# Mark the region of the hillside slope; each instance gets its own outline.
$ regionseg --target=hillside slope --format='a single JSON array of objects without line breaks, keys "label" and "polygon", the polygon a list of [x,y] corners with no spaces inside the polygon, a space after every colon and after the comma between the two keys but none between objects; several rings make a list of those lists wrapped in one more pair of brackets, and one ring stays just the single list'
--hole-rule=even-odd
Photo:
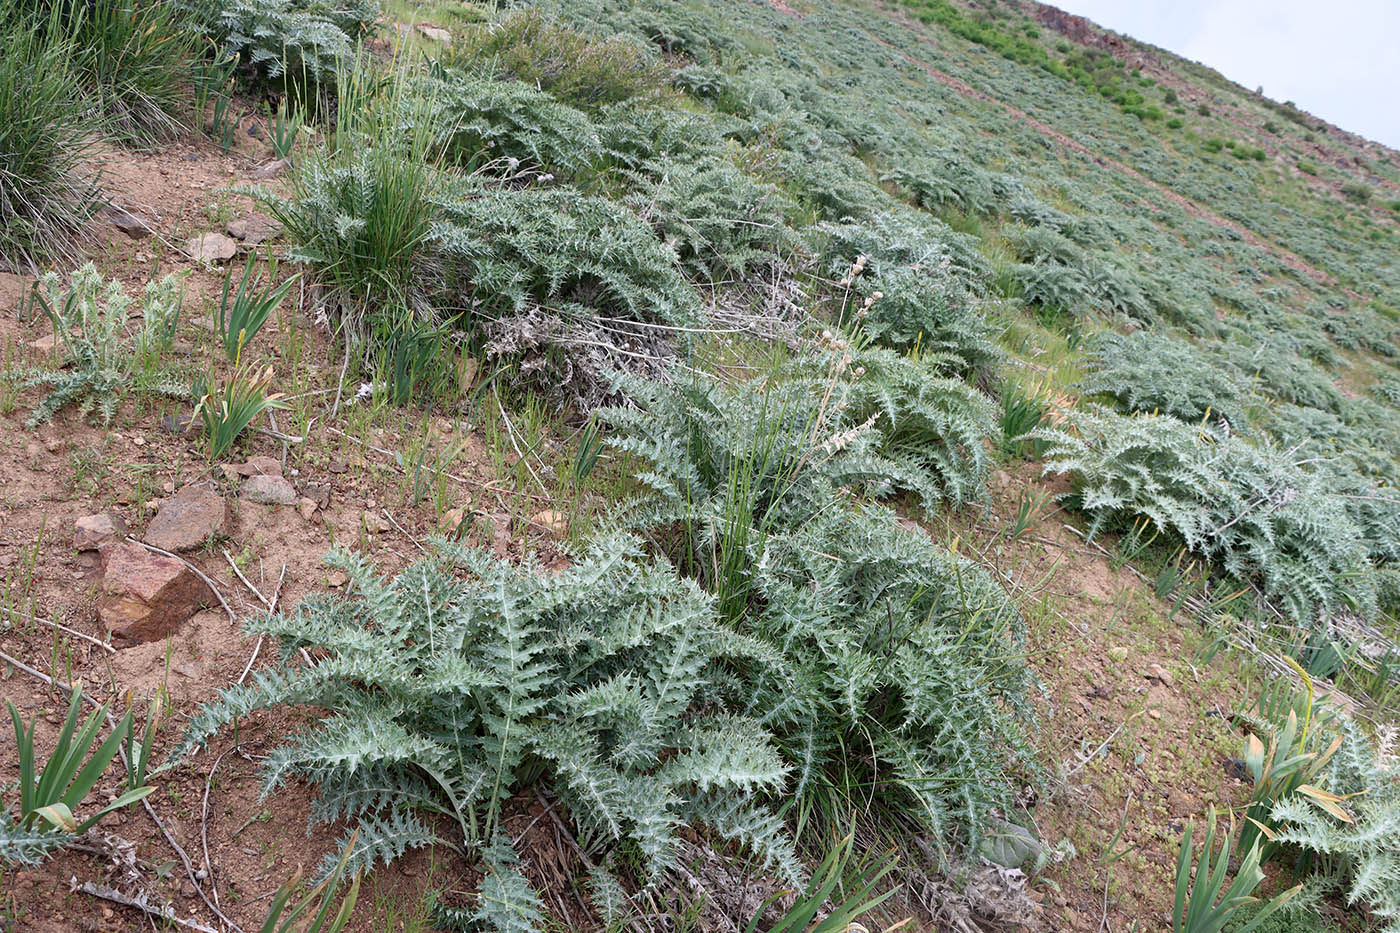
[{"label": "hillside slope", "polygon": [[[1230,82],[1208,68],[1032,0],[538,0],[508,4],[425,0],[188,0],[166,5],[0,3],[0,126],[0,212],[0,648],[21,751],[0,756],[2,796],[0,929],[259,928],[304,866],[357,930],[1063,930],[1237,930],[1277,906],[1259,929],[1383,930],[1400,925],[1400,624],[1400,154]],[[106,710],[91,734],[139,736],[93,766],[90,794],[32,788],[23,748],[52,756],[74,691]],[[1259,904],[1216,903],[1201,837],[1210,823],[1223,882]]]}]

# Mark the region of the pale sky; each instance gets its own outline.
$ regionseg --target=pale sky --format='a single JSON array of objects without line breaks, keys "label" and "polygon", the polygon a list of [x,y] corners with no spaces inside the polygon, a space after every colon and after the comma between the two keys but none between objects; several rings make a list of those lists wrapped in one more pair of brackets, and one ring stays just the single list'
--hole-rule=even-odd
[{"label": "pale sky", "polygon": [[1400,0],[1180,0],[1046,0],[1063,9],[1084,16],[1105,27],[1203,63],[1251,91],[1262,84],[1265,95],[1277,101],[1293,100],[1299,107],[1338,126],[1394,148],[1400,146]]}]

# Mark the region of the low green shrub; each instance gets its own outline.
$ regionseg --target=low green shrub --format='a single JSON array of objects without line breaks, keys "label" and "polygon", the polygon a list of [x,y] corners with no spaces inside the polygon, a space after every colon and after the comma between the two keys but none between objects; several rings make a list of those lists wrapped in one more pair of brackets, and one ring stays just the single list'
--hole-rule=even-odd
[{"label": "low green shrub", "polygon": [[832,386],[831,402],[840,409],[841,423],[852,430],[865,425],[877,435],[872,451],[884,460],[890,488],[918,494],[926,513],[932,515],[945,501],[956,508],[984,498],[988,464],[987,441],[995,432],[995,414],[990,400],[963,381],[949,376],[962,361],[904,355],[876,346],[855,350],[846,345],[790,367],[807,378],[814,403]]},{"label": "low green shrub", "polygon": [[616,203],[563,188],[491,189],[466,181],[442,204],[442,223],[436,229],[436,246],[460,288],[454,305],[472,310],[460,324],[485,341],[488,357],[518,364],[520,373],[588,409],[607,398],[610,371],[653,371],[674,354],[675,343],[704,319],[699,297],[679,273],[676,256],[636,215]]},{"label": "low green shrub", "polygon": [[1364,183],[1352,181],[1342,183],[1340,190],[1343,195],[1348,200],[1358,204],[1364,204],[1369,202],[1373,195],[1373,189]]},{"label": "low green shrub", "polygon": [[390,307],[407,309],[412,315],[429,316],[447,291],[446,270],[434,250],[434,225],[442,219],[438,202],[444,195],[446,180],[438,169],[440,138],[431,101],[397,90],[384,93],[372,76],[361,70],[345,74],[338,84],[338,126],[331,142],[297,159],[282,194],[266,189],[250,191],[283,226],[290,242],[289,259],[309,266],[323,306],[354,334],[365,334],[365,318]]},{"label": "low green shrub", "polygon": [[1317,164],[1309,160],[1299,160],[1296,164],[1298,170],[1311,176],[1317,176],[1319,170]]},{"label": "low green shrub", "polygon": [[376,0],[176,0],[176,7],[228,54],[234,56],[258,78],[311,86],[333,83],[337,75],[352,62],[358,43],[373,31],[380,11]]},{"label": "low green shrub", "polygon": [[642,43],[620,35],[597,40],[551,20],[534,9],[515,11],[503,20],[471,36],[460,50],[454,49],[448,60],[455,62],[477,62],[497,73],[535,86],[570,105],[593,108],[630,99],[655,97],[664,87],[669,74]]}]

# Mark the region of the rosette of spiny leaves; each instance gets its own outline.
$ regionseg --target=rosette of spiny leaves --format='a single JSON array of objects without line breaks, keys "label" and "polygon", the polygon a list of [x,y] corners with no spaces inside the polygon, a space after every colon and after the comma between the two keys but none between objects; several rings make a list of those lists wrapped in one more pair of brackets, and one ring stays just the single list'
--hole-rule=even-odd
[{"label": "rosette of spiny leaves", "polygon": [[[605,411],[617,431],[609,441],[645,463],[637,477],[652,490],[625,513],[717,597],[721,617],[772,646],[779,656],[747,666],[749,711],[778,734],[804,797],[843,808],[840,789],[877,783],[889,806],[875,815],[930,831],[943,851],[975,835],[988,809],[1006,800],[1005,768],[1024,749],[1019,730],[1027,677],[1020,656],[1021,622],[1005,595],[986,575],[935,546],[922,534],[902,530],[888,510],[855,506],[853,492],[886,490],[910,475],[880,449],[885,437],[877,425],[888,415],[874,387],[859,403],[872,413],[858,422],[856,407],[843,403],[846,378],[831,357],[735,386],[716,383],[629,384],[633,409]],[[929,372],[889,351],[875,351],[863,376],[890,391],[895,419],[918,423],[899,386]],[[901,439],[913,450],[918,429]],[[883,370],[909,368],[893,378]]]},{"label": "rosette of spiny leaves", "polygon": [[1214,560],[1225,573],[1254,584],[1293,619],[1304,624],[1315,624],[1333,611],[1350,610],[1369,616],[1376,611],[1376,592],[1362,534],[1347,513],[1343,500],[1330,493],[1323,478],[1303,471],[1293,452],[1160,415],[1123,416],[1098,405],[1070,414],[1062,426],[1038,429],[1028,436],[1046,444],[1045,472],[1072,475],[1077,505],[1092,516],[1091,534],[1108,524],[1125,526],[1143,516],[1196,552]]},{"label": "rosette of spiny leaves", "polygon": [[721,618],[732,621],[744,612],[751,594],[752,568],[760,560],[767,535],[801,526],[850,490],[879,494],[909,487],[927,499],[939,499],[943,492],[926,470],[906,469],[881,449],[885,439],[878,425],[881,415],[872,402],[870,413],[858,422],[844,399],[850,365],[839,348],[824,353],[817,378],[809,371],[779,371],[733,384],[698,375],[664,383],[626,377],[620,382],[631,406],[603,410],[602,416],[616,429],[607,442],[648,464],[636,476],[649,490],[627,510],[630,522],[666,537],[666,545],[682,570],[718,595]]},{"label": "rosette of spiny leaves", "polygon": [[475,182],[462,182],[454,187],[440,208],[444,219],[434,227],[435,248],[460,290],[460,303],[473,309],[465,322],[485,338],[487,355],[511,364],[521,376],[527,376],[586,410],[597,406],[607,395],[607,373],[615,370],[648,372],[659,370],[702,323],[704,312],[697,294],[678,269],[676,253],[631,211],[613,202],[567,189],[485,189]]},{"label": "rosette of spiny leaves", "polygon": [[677,252],[683,264],[702,280],[739,280],[763,266],[777,263],[800,244],[786,220],[796,211],[795,204],[775,186],[757,179],[724,154],[690,160],[647,163],[630,176],[635,186],[627,199]]},{"label": "rosette of spiny leaves", "polygon": [[715,624],[711,600],[665,565],[643,557],[638,539],[612,534],[595,540],[570,569],[552,575],[531,564],[515,567],[483,551],[440,542],[436,554],[387,581],[359,556],[336,552],[329,561],[347,574],[360,597],[310,596],[293,612],[255,620],[247,631],[276,637],[284,660],[312,648],[321,660],[306,667],[287,663],[259,672],[251,685],[232,687],[195,715],[177,757],[205,744],[218,730],[261,708],[309,705],[334,710],[268,756],[263,775],[264,794],[297,777],[317,787],[312,824],[348,819],[358,824],[351,869],[359,870],[439,839],[462,848],[484,847],[489,889],[482,892],[481,915],[488,928],[517,929],[505,921],[539,909],[500,830],[504,802],[534,784],[544,784],[566,805],[585,849],[597,855],[625,841],[638,851],[647,877],[654,881],[674,864],[680,827],[698,823],[754,852],[761,862],[789,878],[802,873],[780,821],[762,801],[784,784],[788,770],[756,720],[737,714],[710,672],[722,659],[751,657],[760,646]]},{"label": "rosette of spiny leaves", "polygon": [[1224,419],[1235,431],[1247,431],[1250,424],[1243,408],[1247,395],[1239,373],[1229,364],[1202,354],[1189,343],[1163,334],[1140,331],[1124,336],[1107,331],[1096,338],[1088,362],[1088,374],[1078,387],[1083,393],[1111,395],[1127,412],[1166,413],[1187,422]]},{"label": "rosette of spiny leaves", "polygon": [[434,66],[430,73],[414,80],[414,92],[433,103],[432,125],[441,132],[440,147],[448,161],[468,169],[497,168],[501,174],[514,174],[522,168],[569,175],[587,170],[601,155],[601,140],[589,116],[529,84],[464,69]]},{"label": "rosette of spiny leaves", "polygon": [[783,650],[784,666],[757,669],[751,709],[774,732],[795,773],[793,794],[819,803],[818,812],[837,812],[853,804],[845,795],[856,787],[871,819],[894,831],[912,826],[925,833],[943,860],[962,845],[974,844],[993,810],[1010,808],[1017,777],[1036,774],[1035,756],[1025,740],[1031,680],[1024,661],[1024,622],[1004,591],[983,569],[935,544],[922,532],[901,528],[894,513],[880,506],[830,507],[807,524],[769,537],[756,573],[756,610],[751,614],[750,632]]},{"label": "rosette of spiny leaves", "polygon": [[[47,421],[66,406],[77,404],[80,417],[99,415],[103,424],[110,424],[125,393],[136,391],[182,398],[188,397],[188,387],[168,380],[153,358],[171,344],[180,313],[182,294],[179,281],[174,275],[147,283],[140,304],[142,315],[141,327],[132,337],[126,334],[127,316],[133,302],[117,280],[105,280],[91,262],[75,271],[65,290],[56,272],[45,275],[34,292],[34,301],[49,317],[57,347],[63,352],[64,369],[34,368],[21,374],[22,386],[47,386],[51,390],[34,409],[25,425],[31,428]],[[152,364],[143,370],[143,362]]]},{"label": "rosette of spiny leaves", "polygon": [[[875,344],[899,350],[918,348],[924,352],[957,356],[963,372],[984,370],[1000,357],[990,324],[976,311],[984,264],[968,246],[963,237],[933,220],[908,212],[877,214],[867,221],[817,225],[814,246],[840,290],[834,297],[844,305],[835,313],[850,316],[870,302],[860,325]],[[858,274],[851,274],[862,256],[866,260]]]},{"label": "rosette of spiny leaves", "polygon": [[357,43],[374,29],[380,9],[373,0],[179,0],[179,8],[190,16],[196,26],[260,74],[273,79],[308,80],[314,83],[331,81],[353,55]]},{"label": "rosette of spiny leaves", "polygon": [[986,440],[993,434],[997,418],[990,399],[954,375],[961,367],[961,359],[930,354],[906,355],[873,345],[855,349],[848,342],[844,348],[795,361],[789,367],[790,373],[806,380],[814,399],[820,397],[830,379],[839,380],[834,397],[844,424],[870,424],[875,433],[873,450],[888,463],[889,475],[885,486],[918,494],[926,512],[932,513],[944,501],[958,507],[984,497],[989,458]]}]

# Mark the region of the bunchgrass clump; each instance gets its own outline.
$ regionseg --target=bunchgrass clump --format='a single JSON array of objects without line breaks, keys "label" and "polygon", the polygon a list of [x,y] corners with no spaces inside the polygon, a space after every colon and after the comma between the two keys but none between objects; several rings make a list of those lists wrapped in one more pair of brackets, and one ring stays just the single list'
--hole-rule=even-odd
[{"label": "bunchgrass clump", "polygon": [[18,0],[0,0],[0,265],[28,271],[50,258],[73,258],[76,239],[101,202],[95,179],[81,164],[94,137],[86,103],[75,92],[80,78],[72,63],[75,46],[60,30],[45,28],[45,22]]},{"label": "bunchgrass clump", "polygon": [[127,142],[144,143],[170,139],[188,125],[192,69],[203,67],[198,56],[198,38],[173,3],[132,0],[88,0],[84,2],[57,2],[48,28],[60,29],[73,45],[73,67],[104,118],[108,132]]}]

